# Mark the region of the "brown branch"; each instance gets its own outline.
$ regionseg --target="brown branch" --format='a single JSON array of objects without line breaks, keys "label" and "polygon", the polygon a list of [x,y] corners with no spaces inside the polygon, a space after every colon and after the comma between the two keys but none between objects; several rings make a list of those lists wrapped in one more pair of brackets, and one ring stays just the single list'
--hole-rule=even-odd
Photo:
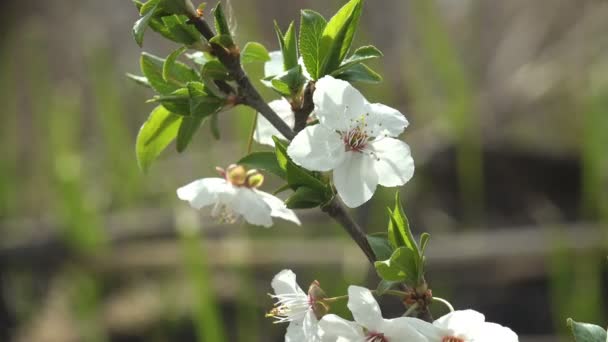
[{"label": "brown branch", "polygon": [[294,131],[297,133],[304,129],[308,122],[310,115],[314,109],[313,96],[315,89],[315,81],[310,81],[305,88],[300,106],[296,108],[292,108],[295,116],[295,120]]}]

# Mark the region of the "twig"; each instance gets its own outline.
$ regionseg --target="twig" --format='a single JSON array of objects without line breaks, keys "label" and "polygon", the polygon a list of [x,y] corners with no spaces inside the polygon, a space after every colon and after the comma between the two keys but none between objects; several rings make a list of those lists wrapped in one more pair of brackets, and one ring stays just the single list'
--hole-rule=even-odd
[{"label": "twig", "polygon": [[294,114],[295,118],[294,131],[297,133],[304,129],[308,122],[310,115],[314,109],[313,96],[315,88],[315,81],[310,81],[305,88],[300,107],[293,109]]}]

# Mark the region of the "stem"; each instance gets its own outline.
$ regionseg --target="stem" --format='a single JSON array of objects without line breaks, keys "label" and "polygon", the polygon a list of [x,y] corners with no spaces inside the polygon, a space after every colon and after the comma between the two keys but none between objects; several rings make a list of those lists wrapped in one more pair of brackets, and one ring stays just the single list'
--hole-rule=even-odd
[{"label": "stem", "polygon": [[340,223],[351,237],[365,254],[372,265],[377,259],[368,241],[365,233],[361,227],[354,220],[348,213],[340,201],[336,197],[328,204],[321,209],[335,220]]},{"label": "stem", "polygon": [[419,303],[414,303],[413,305],[409,306],[409,307],[403,315],[403,317],[405,317],[409,316],[417,310],[419,305],[417,304]]},{"label": "stem", "polygon": [[350,298],[349,297],[349,295],[342,295],[344,296],[340,296],[328,298],[323,299],[323,302],[332,303],[341,300]]},{"label": "stem", "polygon": [[432,297],[432,300],[435,301],[439,302],[443,304],[448,308],[450,312],[453,312],[454,310],[453,306],[446,300],[442,298],[438,297]]}]

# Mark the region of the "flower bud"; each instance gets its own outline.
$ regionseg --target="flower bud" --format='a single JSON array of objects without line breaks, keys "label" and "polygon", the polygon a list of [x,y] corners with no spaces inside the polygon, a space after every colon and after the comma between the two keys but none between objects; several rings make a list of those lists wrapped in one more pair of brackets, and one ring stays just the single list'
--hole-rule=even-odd
[{"label": "flower bud", "polygon": [[246,169],[242,166],[234,164],[231,164],[226,170],[226,179],[232,184],[236,186],[241,186],[245,185],[247,174]]},{"label": "flower bud", "polygon": [[255,169],[254,169],[247,171],[246,178],[246,183],[245,185],[250,188],[257,188],[261,186],[263,184],[264,180],[264,176],[260,172]]},{"label": "flower bud", "polygon": [[324,315],[328,313],[330,308],[324,301],[326,297],[325,293],[320,286],[319,282],[315,280],[309,287],[308,291],[308,295],[310,299],[312,305],[312,309],[317,319],[321,319]]}]

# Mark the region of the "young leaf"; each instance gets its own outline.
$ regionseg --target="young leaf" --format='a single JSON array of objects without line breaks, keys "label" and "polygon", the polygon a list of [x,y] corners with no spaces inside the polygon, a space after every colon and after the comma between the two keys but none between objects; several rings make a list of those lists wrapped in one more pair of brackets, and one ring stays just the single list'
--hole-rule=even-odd
[{"label": "young leaf", "polygon": [[286,172],[279,165],[275,153],[271,152],[254,152],[244,157],[236,163],[245,166],[249,168],[261,169],[274,174],[281,178],[286,179]]},{"label": "young leaf", "polygon": [[413,251],[405,247],[396,248],[388,260],[375,262],[375,267],[378,274],[382,279],[389,281],[400,281],[408,283],[410,285],[414,285],[418,278],[417,257]]},{"label": "young leaf", "polygon": [[290,209],[308,209],[317,207],[326,202],[325,196],[323,191],[320,192],[319,190],[310,188],[306,186],[300,186],[285,202],[286,206]]},{"label": "young leaf", "polygon": [[347,59],[341,64],[339,68],[332,72],[332,75],[337,75],[345,71],[350,67],[357,64],[370,60],[381,57],[383,56],[382,52],[375,47],[370,45],[368,46],[360,47]]},{"label": "young leaf", "polygon": [[350,66],[336,74],[334,77],[340,79],[350,82],[378,83],[382,81],[382,77],[366,65],[362,63],[358,63]]},{"label": "young leaf", "polygon": [[170,14],[175,14],[191,16],[197,16],[196,10],[190,0],[160,0],[159,5],[162,9],[164,11]]},{"label": "young leaf", "polygon": [[568,317],[567,324],[571,332],[574,337],[576,342],[602,342],[607,341],[607,332],[601,327],[596,325],[584,323],[577,322]]},{"label": "young leaf", "polygon": [[187,23],[188,19],[186,16],[180,15],[163,16],[158,23],[154,19],[150,23],[150,27],[157,31],[164,36],[173,41],[181,44],[188,45],[188,46],[201,41],[202,35],[198,32],[194,26]]},{"label": "young leaf", "polygon": [[299,37],[299,43],[300,53],[307,71],[308,71],[313,79],[316,80],[320,77],[319,72],[323,61],[321,59],[321,41],[324,30],[327,24],[327,22],[322,15],[311,10],[303,10],[301,13],[301,19]]},{"label": "young leaf", "polygon": [[404,212],[403,208],[401,204],[399,192],[397,192],[395,198],[395,206],[393,211],[389,210],[390,222],[389,220],[388,234],[389,240],[394,248],[405,247],[413,251],[416,255],[420,256],[419,249],[411,231],[407,217]]},{"label": "young leaf", "polygon": [[338,11],[335,16],[331,18],[323,32],[321,43],[321,51],[323,58],[323,66],[320,75],[329,74],[338,68],[351,47],[353,38],[357,28],[362,9],[362,0],[351,0]]},{"label": "young leaf", "polygon": [[144,33],[149,24],[150,21],[155,13],[158,6],[158,1],[149,1],[145,4],[151,3],[155,3],[150,10],[146,11],[148,12],[136,22],[132,30],[133,36],[137,44],[141,47],[143,46]]},{"label": "young leaf", "polygon": [[385,294],[388,290],[390,290],[398,285],[401,282],[395,281],[389,281],[382,279],[379,283],[376,290],[376,295],[380,296]]},{"label": "young leaf", "polygon": [[181,121],[181,117],[170,112],[161,106],[157,106],[151,113],[148,119],[142,126],[138,134],[136,142],[136,154],[139,167],[143,172],[147,172],[151,164],[158,156],[176,137]]},{"label": "young leaf", "polygon": [[393,252],[393,249],[385,235],[366,235],[367,239],[375,255],[378,260],[385,260],[389,259]]},{"label": "young leaf", "polygon": [[126,73],[127,78],[128,78],[132,80],[136,83],[140,85],[148,88],[152,88],[147,78],[143,76],[133,75],[135,74]]},{"label": "young leaf", "polygon": [[219,45],[228,50],[234,47],[234,43],[231,36],[226,34],[219,34],[215,36],[208,42],[210,43]]},{"label": "young leaf", "polygon": [[220,111],[225,104],[225,99],[215,97],[208,94],[203,84],[199,82],[189,82],[187,86],[189,97],[189,111],[191,116],[199,118],[204,118]]},{"label": "young leaf", "polygon": [[161,95],[154,97],[153,101],[162,104],[166,109],[175,114],[182,116],[190,116],[190,100],[187,88],[181,88],[168,95]]},{"label": "young leaf", "polygon": [[420,239],[420,253],[423,257],[426,249],[426,247],[430,238],[430,234],[425,232],[421,234]]},{"label": "young leaf", "polygon": [[163,65],[162,72],[162,76],[164,81],[167,82],[170,80],[171,76],[171,70],[172,70],[177,58],[181,55],[186,51],[187,51],[187,47],[181,47],[171,53],[166,59]]},{"label": "young leaf", "polygon": [[141,56],[140,62],[142,72],[154,90],[163,95],[168,95],[179,89],[184,87],[188,82],[198,80],[198,76],[196,72],[184,64],[179,62],[172,63],[169,73],[168,81],[163,80],[163,67],[165,60],[144,52]]},{"label": "young leaf", "polygon": [[290,70],[298,65],[298,61],[297,42],[295,30],[293,21],[291,22],[284,36],[277,23],[275,21],[275,29],[279,42],[282,51],[284,64],[284,70]]},{"label": "young leaf", "polygon": [[227,69],[222,63],[217,60],[211,60],[206,63],[202,66],[201,74],[202,78],[209,78],[215,80],[230,80],[230,75]]},{"label": "young leaf", "polygon": [[255,42],[248,42],[245,46],[241,52],[241,62],[244,64],[255,62],[266,62],[270,60],[269,54],[266,48],[262,44]]},{"label": "young leaf", "polygon": [[276,76],[270,81],[273,89],[283,96],[292,97],[296,96],[301,93],[302,89],[306,83],[306,79],[303,75],[302,67],[298,64],[297,66],[281,74]]},{"label": "young leaf", "polygon": [[181,124],[179,128],[177,137],[176,142],[176,148],[179,153],[182,153],[186,149],[193,137],[195,132],[199,129],[202,123],[205,119],[205,117],[195,117],[189,116],[183,118]]},{"label": "young leaf", "polygon": [[219,1],[213,12],[214,13],[215,23],[216,30],[218,34],[231,36],[231,33],[229,25],[227,21],[220,2]]}]

